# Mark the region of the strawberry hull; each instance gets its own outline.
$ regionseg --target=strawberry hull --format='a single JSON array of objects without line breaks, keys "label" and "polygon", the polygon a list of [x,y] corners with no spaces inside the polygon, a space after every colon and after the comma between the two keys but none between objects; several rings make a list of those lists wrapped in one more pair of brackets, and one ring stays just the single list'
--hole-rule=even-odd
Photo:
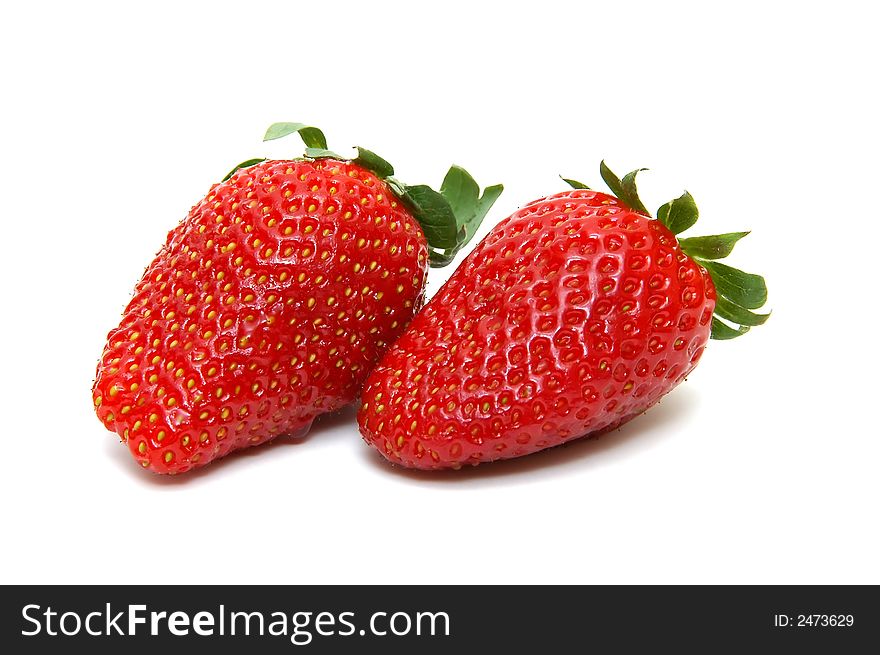
[{"label": "strawberry hull", "polygon": [[629,208],[615,197],[590,190],[574,190],[529,203],[492,230],[408,327],[365,382],[359,421],[364,439],[392,462],[420,469],[450,468],[524,455],[616,427],[650,407],[683,380],[697,363],[709,338],[716,293],[710,274],[682,251],[674,234],[661,223]]},{"label": "strawberry hull", "polygon": [[161,473],[182,473],[239,449],[263,443],[279,435],[305,432],[316,416],[353,402],[372,366],[406,326],[421,303],[429,256],[423,231],[382,179],[352,162],[328,159],[269,161],[241,169],[211,191],[168,236],[167,242],[142,277],[118,327],[109,333],[92,391],[97,415],[107,428],[120,436],[142,467]]}]

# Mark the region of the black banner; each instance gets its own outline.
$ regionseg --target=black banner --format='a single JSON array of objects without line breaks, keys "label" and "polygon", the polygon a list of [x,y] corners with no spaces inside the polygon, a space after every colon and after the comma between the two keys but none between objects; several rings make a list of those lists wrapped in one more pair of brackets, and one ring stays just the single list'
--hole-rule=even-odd
[{"label": "black banner", "polygon": [[628,652],[671,648],[673,652],[715,652],[732,648],[774,648],[784,652],[850,652],[880,645],[880,604],[875,587],[811,586],[763,587],[746,586],[602,587],[509,586],[505,587],[201,586],[157,587],[91,586],[87,587],[21,586],[2,589],[2,643],[5,652],[59,653],[79,649],[92,653],[146,652],[161,648],[162,655],[227,645],[261,653],[332,652],[444,653],[486,646],[519,652],[581,653],[597,648]]}]

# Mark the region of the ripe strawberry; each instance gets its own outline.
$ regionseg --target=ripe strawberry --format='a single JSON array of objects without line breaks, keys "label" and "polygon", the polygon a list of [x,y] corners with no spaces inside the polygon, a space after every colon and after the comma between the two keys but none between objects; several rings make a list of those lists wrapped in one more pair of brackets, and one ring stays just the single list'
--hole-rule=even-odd
[{"label": "ripe strawberry", "polygon": [[748,311],[764,305],[767,290],[763,280],[712,260],[726,256],[745,232],[677,240],[676,235],[693,225],[699,213],[689,193],[661,207],[654,221],[637,196],[635,171],[620,180],[602,163],[601,173],[616,197],[567,180],[576,189],[531,202],[495,227],[414,320],[366,380],[358,419],[364,439],[391,461],[413,468],[439,469],[521,456],[580,437],[613,429],[645,411],[684,379],[697,363],[710,336],[721,340],[738,336],[768,317]]},{"label": "ripe strawberry", "polygon": [[385,349],[402,331],[422,302],[427,266],[447,264],[466,241],[501,191],[501,186],[488,188],[479,200],[476,182],[461,168],[451,167],[440,194],[425,186],[407,186],[392,177],[392,166],[363,148],[352,161],[326,150],[324,135],[319,129],[290,122],[270,126],[265,141],[298,132],[308,146],[305,158],[282,161],[250,160],[238,166],[197,204],[174,230],[141,279],[118,327],[110,332],[92,391],[96,412],[106,427],[120,435],[142,467],[161,473],[181,473],[244,447],[263,443],[279,435],[304,433],[317,415],[345,406],[356,397],[364,378]]}]

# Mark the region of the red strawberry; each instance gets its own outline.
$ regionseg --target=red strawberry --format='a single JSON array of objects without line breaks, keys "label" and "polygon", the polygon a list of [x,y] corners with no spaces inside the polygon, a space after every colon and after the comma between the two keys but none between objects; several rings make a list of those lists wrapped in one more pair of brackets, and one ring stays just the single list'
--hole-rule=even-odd
[{"label": "red strawberry", "polygon": [[[419,314],[366,380],[358,419],[364,439],[392,462],[415,468],[439,469],[521,456],[580,437],[610,430],[643,412],[683,380],[696,365],[709,338],[730,339],[767,319],[750,311],[766,302],[765,281],[712,260],[724,257],[746,232],[680,240],[675,236],[695,223],[698,212],[688,193],[660,208],[655,221],[638,199],[634,171],[620,180],[602,163],[601,174],[617,197],[568,181],[576,189],[531,202],[495,227]],[[721,318],[743,326],[734,329]]]},{"label": "red strawberry", "polygon": [[110,332],[92,391],[97,414],[107,428],[118,433],[142,466],[161,473],[181,473],[241,448],[262,443],[279,435],[304,433],[316,416],[352,402],[365,377],[385,349],[399,335],[421,304],[429,259],[438,266],[448,262],[468,238],[500,192],[500,186],[487,189],[482,199],[459,197],[458,187],[477,188],[470,176],[457,166],[450,169],[440,194],[424,186],[406,186],[393,178],[391,165],[363,148],[352,161],[330,152],[320,129],[284,122],[270,127],[266,140],[298,132],[307,144],[306,158],[283,161],[250,160],[238,166],[200,202],[174,230],[137,285],[119,326]]}]

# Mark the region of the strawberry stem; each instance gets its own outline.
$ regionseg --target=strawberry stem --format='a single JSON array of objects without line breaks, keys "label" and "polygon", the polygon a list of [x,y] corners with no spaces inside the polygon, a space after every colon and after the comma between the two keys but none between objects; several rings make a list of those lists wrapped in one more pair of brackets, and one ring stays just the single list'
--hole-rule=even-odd
[{"label": "strawberry stem", "polygon": [[240,163],[233,168],[223,177],[221,181],[224,182],[231,178],[234,173],[240,169],[249,167],[257,164],[267,160],[264,158],[253,158],[244,161]]}]

